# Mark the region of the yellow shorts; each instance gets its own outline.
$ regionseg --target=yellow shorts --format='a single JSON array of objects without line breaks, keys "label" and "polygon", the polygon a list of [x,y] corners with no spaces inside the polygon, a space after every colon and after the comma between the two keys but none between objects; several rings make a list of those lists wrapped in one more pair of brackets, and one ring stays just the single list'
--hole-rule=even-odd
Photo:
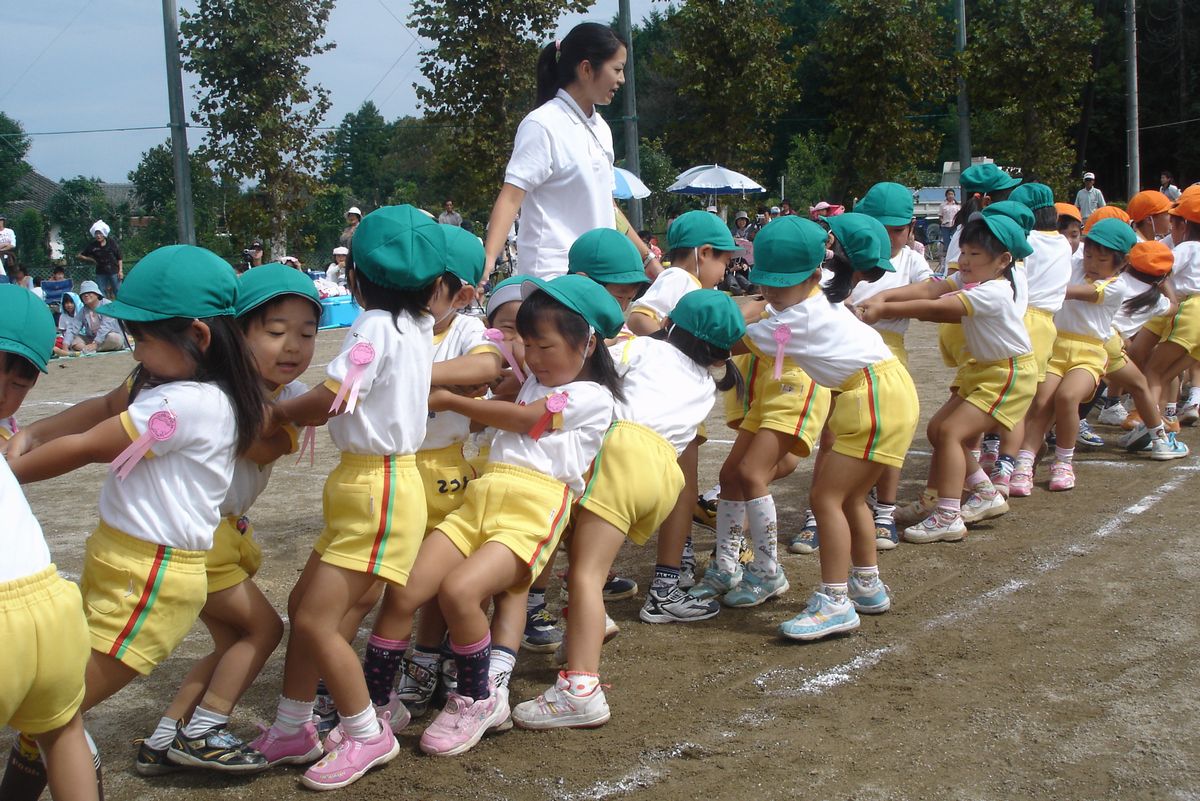
[{"label": "yellow shorts", "polygon": [[40,572],[0,584],[0,640],[7,644],[8,657],[0,660],[0,727],[7,725],[30,735],[38,735],[60,728],[70,721],[79,708],[84,696],[84,673],[90,654],[87,625],[79,589],[75,584],[60,577],[53,564]]},{"label": "yellow shorts", "polygon": [[568,486],[539,472],[524,467],[492,462],[481,477],[470,483],[463,505],[448,516],[438,528],[468,558],[487,542],[498,542],[509,548],[531,571],[525,581],[510,588],[510,592],[524,592],[553,556],[568,521],[574,494]]},{"label": "yellow shorts", "polygon": [[1171,320],[1170,326],[1162,336],[1162,340],[1179,345],[1195,359],[1200,360],[1200,295],[1191,295],[1181,300],[1178,311]]},{"label": "yellow shorts", "polygon": [[1048,363],[1052,355],[1057,332],[1054,322],[1053,313],[1046,310],[1029,306],[1024,317],[1024,324],[1030,338],[1038,372],[1037,377],[1038,383],[1042,382],[1045,378]]},{"label": "yellow shorts", "polygon": [[228,516],[221,521],[214,533],[213,546],[206,554],[206,567],[209,595],[235,586],[255,575],[261,565],[262,551],[253,535],[253,531],[245,517]]},{"label": "yellow shorts", "polygon": [[1142,325],[1142,329],[1151,332],[1161,341],[1170,329],[1174,316],[1172,315],[1161,315],[1152,318]]},{"label": "yellow shorts", "polygon": [[1059,332],[1055,342],[1053,353],[1047,368],[1047,373],[1062,377],[1072,370],[1083,370],[1091,375],[1097,384],[1106,372],[1108,360],[1105,343],[1097,338],[1063,332]]},{"label": "yellow shorts", "polygon": [[1125,367],[1127,363],[1127,359],[1124,351],[1124,341],[1120,334],[1114,331],[1110,337],[1104,342],[1107,359],[1106,375],[1114,373]]},{"label": "yellow shorts", "polygon": [[626,421],[616,421],[609,428],[594,462],[592,474],[578,502],[579,506],[595,514],[625,533],[637,545],[644,545],[675,506],[684,483],[683,473],[679,467],[675,450],[667,440],[647,427]]},{"label": "yellow shorts", "polygon": [[178,646],[197,619],[207,599],[206,552],[177,549],[140,540],[117,530],[101,521],[86,543],[84,568],[80,584],[92,649],[110,656],[143,675],[148,674]]},{"label": "yellow shorts", "polygon": [[830,431],[835,435],[833,451],[854,458],[900,468],[914,436],[919,416],[919,404],[916,389],[908,372],[897,358],[882,361],[857,372],[841,386],[833,402],[829,422]]},{"label": "yellow shorts", "polygon": [[424,489],[413,455],[362,455],[343,452],[339,463],[326,481],[323,496],[325,527],[314,548],[324,562],[344,569],[375,575],[384,580],[403,585],[407,580],[425,531],[426,513]]},{"label": "yellow shorts", "polygon": [[939,350],[946,367],[960,367],[967,359],[966,342],[961,323],[940,323],[939,327]]},{"label": "yellow shorts", "polygon": [[734,391],[726,392],[726,418],[730,426],[753,434],[764,428],[794,437],[796,441],[791,450],[798,456],[807,457],[818,440],[830,409],[831,394],[828,389],[817,384],[802,370],[795,366],[785,369],[778,380],[774,378],[772,362],[750,354],[737,357],[744,364],[743,375],[746,391],[743,399],[739,402]]},{"label": "yellow shorts", "polygon": [[478,477],[477,471],[465,457],[462,444],[458,443],[445,448],[418,452],[415,456],[417,469],[423,483],[427,512],[426,533],[435,529],[449,514],[461,506],[468,483]]},{"label": "yellow shorts", "polygon": [[1023,419],[1035,395],[1038,383],[1036,358],[1031,352],[1018,357],[992,362],[977,362],[971,359],[959,373],[960,381],[957,392],[964,400],[994,418],[1009,431],[1016,423]]},{"label": "yellow shorts", "polygon": [[879,331],[882,338],[885,343],[891,351],[894,357],[907,369],[908,365],[908,356],[905,344],[905,338],[903,334],[893,331]]}]

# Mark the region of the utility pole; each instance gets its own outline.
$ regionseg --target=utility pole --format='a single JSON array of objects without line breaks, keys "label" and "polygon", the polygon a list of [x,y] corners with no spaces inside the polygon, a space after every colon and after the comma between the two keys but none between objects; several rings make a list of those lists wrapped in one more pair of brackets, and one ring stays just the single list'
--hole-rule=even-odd
[{"label": "utility pole", "polygon": [[162,0],[168,95],[176,196],[178,239],[181,244],[196,245],[192,190],[183,102],[181,66],[178,42],[177,14],[175,0]]},{"label": "utility pole", "polygon": [[[966,82],[960,65],[957,81],[958,87],[957,103],[958,121],[958,145],[960,174],[971,166],[972,159],[970,132],[969,105]],[[966,48],[966,19],[965,0],[956,0],[956,18],[957,24],[955,42],[956,53],[961,57]]]},{"label": "utility pole", "polygon": [[[640,178],[639,139],[637,117],[633,42],[631,13],[629,0],[619,0],[619,26],[621,35],[627,43],[627,56],[624,71],[625,78],[624,93],[624,113],[625,167]],[[641,230],[643,226],[642,204],[640,199],[631,198],[629,202],[629,220],[635,230]]]},{"label": "utility pole", "polygon": [[1136,0],[1126,0],[1125,6],[1126,38],[1126,81],[1127,85],[1126,92],[1127,197],[1133,197],[1140,189],[1140,164],[1138,90]]}]

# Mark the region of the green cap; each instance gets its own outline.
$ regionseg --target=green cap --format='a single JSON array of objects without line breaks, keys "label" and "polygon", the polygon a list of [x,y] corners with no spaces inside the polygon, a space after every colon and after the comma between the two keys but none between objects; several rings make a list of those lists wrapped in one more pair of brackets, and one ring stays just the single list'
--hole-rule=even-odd
[{"label": "green cap", "polygon": [[484,247],[477,236],[458,226],[443,225],[446,251],[446,270],[471,287],[481,283],[484,268],[485,254]]},{"label": "green cap", "polygon": [[570,248],[568,256],[568,274],[584,273],[593,280],[601,284],[623,284],[648,283],[637,249],[627,236],[612,228],[597,228],[581,235]]},{"label": "green cap", "polygon": [[1084,238],[1102,246],[1126,255],[1138,241],[1131,225],[1117,218],[1108,218],[1100,220],[1094,224]]},{"label": "green cap", "polygon": [[1028,207],[1032,212],[1040,209],[1054,206],[1054,198],[1053,191],[1049,186],[1039,183],[1026,183],[1017,187],[1009,196],[1009,200],[1021,203]]},{"label": "green cap", "polygon": [[386,288],[402,290],[413,290],[426,287],[448,270],[446,227],[439,224],[411,205],[381,207],[362,218],[353,235],[351,249],[354,267],[359,270],[372,282]]},{"label": "green cap", "polygon": [[864,271],[879,269],[889,272],[896,271],[890,260],[891,246],[888,231],[878,218],[855,212],[824,218],[855,270]]},{"label": "green cap", "polygon": [[1020,184],[1022,180],[1011,176],[992,163],[975,164],[963,171],[960,178],[961,187],[964,193],[972,194],[976,193],[985,194],[995,191],[1010,189]]},{"label": "green cap", "polygon": [[671,224],[667,234],[668,251],[690,248],[697,248],[708,245],[719,251],[741,252],[741,249],[737,247],[729,230],[718,216],[710,212],[698,210],[692,210],[681,215]]},{"label": "green cap", "polygon": [[1034,229],[1035,219],[1033,212],[1025,204],[1011,200],[1007,200],[989,204],[982,212],[982,216],[987,217],[999,215],[1009,218],[1018,224],[1024,230],[1026,237]]},{"label": "green cap", "polygon": [[485,316],[489,317],[501,306],[510,302],[520,302],[523,298],[522,285],[529,280],[529,276],[523,275],[516,275],[505,279],[496,284],[493,288],[487,299],[485,311]]},{"label": "green cap", "polygon": [[566,275],[550,280],[530,277],[522,288],[523,297],[527,297],[537,290],[543,291],[560,303],[584,318],[588,324],[605,338],[611,338],[619,333],[624,321],[623,314],[619,304],[609,293],[588,277],[577,275]]},{"label": "green cap", "polygon": [[669,315],[670,321],[702,340],[727,351],[745,335],[746,329],[743,316],[734,300],[725,293],[710,289],[702,289],[686,293],[673,308]]},{"label": "green cap", "polygon": [[319,315],[321,310],[320,298],[313,282],[306,274],[280,263],[268,263],[248,270],[240,279],[236,307],[236,316],[241,317],[268,302],[283,295],[296,295],[308,300],[316,307]]},{"label": "green cap", "polygon": [[147,322],[175,318],[203,318],[234,315],[240,283],[232,267],[217,255],[204,248],[188,245],[171,245],[156,249],[143,258],[129,272],[114,301],[96,308],[99,313],[119,319],[134,322]]},{"label": "green cap", "polygon": [[52,355],[57,333],[55,321],[45,302],[23,287],[11,284],[0,284],[0,350],[18,355],[33,363],[41,372],[46,373],[48,362]]},{"label": "green cap", "polygon": [[914,220],[914,206],[912,192],[905,186],[892,182],[880,182],[871,187],[866,194],[854,207],[854,212],[872,217],[886,226],[906,226]]},{"label": "green cap", "polygon": [[777,287],[788,287],[801,283],[813,274],[824,262],[827,232],[815,222],[796,216],[785,216],[772,221],[761,229],[755,240],[755,262],[750,274],[750,281],[755,284]]},{"label": "green cap", "polygon": [[1026,258],[1033,252],[1031,247],[1028,243],[1025,233],[1021,226],[1010,218],[1001,214],[993,214],[981,218],[991,233],[1000,241],[1002,245],[1011,255],[1014,261]]}]

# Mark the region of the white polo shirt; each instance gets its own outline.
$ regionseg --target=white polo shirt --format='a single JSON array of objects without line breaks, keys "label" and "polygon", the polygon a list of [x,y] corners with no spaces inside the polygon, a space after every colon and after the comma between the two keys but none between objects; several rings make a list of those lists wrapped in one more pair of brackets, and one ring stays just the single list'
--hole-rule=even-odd
[{"label": "white polo shirt", "polygon": [[[245,515],[268,484],[274,463],[260,465],[252,460],[242,457],[235,458],[234,471],[230,487],[219,513],[224,517]],[[272,396],[275,401],[283,401],[303,395],[309,388],[301,381],[292,381],[278,389]],[[296,433],[292,428],[294,446]]]},{"label": "white polo shirt", "polygon": [[362,455],[404,455],[416,453],[425,438],[433,353],[432,335],[433,317],[424,313],[415,318],[405,313],[399,314],[393,323],[392,313],[382,310],[368,310],[359,315],[344,339],[341,351],[328,365],[326,387],[336,394],[347,378],[351,367],[350,352],[359,342],[368,342],[374,350],[374,358],[362,371],[357,406],[352,413],[343,413],[331,418],[326,425],[339,451]]},{"label": "white polo shirt", "polygon": [[700,425],[710,413],[716,397],[716,387],[711,375],[674,346],[664,341],[645,337],[637,337],[614,345],[609,349],[618,373],[622,377],[625,400],[616,402],[615,418],[643,425],[659,434],[673,446],[678,456],[694,438]]},{"label": "white polo shirt", "polygon": [[[1153,306],[1143,310],[1131,312],[1126,312],[1123,307],[1118,310],[1112,321],[1112,327],[1121,336],[1126,339],[1132,338],[1142,326],[1152,318],[1165,314],[1170,309],[1170,300],[1160,292]],[[1122,273],[1118,280],[1129,285],[1131,289],[1126,299],[1132,299],[1149,290],[1153,286],[1134,277],[1128,273]]]},{"label": "white polo shirt", "polygon": [[1172,274],[1172,281],[1177,294],[1181,300],[1186,296],[1200,293],[1200,241],[1186,241],[1176,245],[1173,249],[1174,263]]},{"label": "white polo shirt", "polygon": [[1067,284],[1070,279],[1072,251],[1066,237],[1056,231],[1035,231],[1029,233],[1028,242],[1034,251],[1024,261],[1028,285],[1028,306],[1055,313],[1060,309],[1065,298]]},{"label": "white polo shirt", "polygon": [[29,576],[44,570],[52,561],[40,524],[33,514],[19,484],[4,458],[0,456],[0,506],[4,511],[5,524],[0,539],[0,584]]},{"label": "white polo shirt", "polygon": [[[847,301],[852,306],[884,291],[917,283],[930,279],[933,275],[925,258],[910,248],[904,247],[897,256],[890,259],[895,272],[887,273],[874,282],[861,281],[853,289]],[[877,330],[905,334],[909,326],[909,318],[880,320],[872,326]]]},{"label": "white polo shirt", "polygon": [[611,130],[597,109],[587,116],[565,90],[559,90],[556,97],[535,109],[519,124],[504,181],[526,192],[521,205],[521,221],[517,239],[517,274],[546,278],[566,274],[569,248],[580,235],[596,228],[615,228],[613,167],[615,158]]},{"label": "white polo shirt", "polygon": [[[1023,318],[1028,305],[1022,289],[1023,282],[1017,279],[1015,294],[1013,283],[1004,278],[997,278],[963,289],[961,274],[957,273],[947,279],[958,289],[958,294],[963,301],[966,313],[962,319],[963,333],[969,355],[982,363],[1009,359],[1032,352],[1032,347]],[[1014,277],[1019,273],[1014,268]]]},{"label": "white polo shirt", "polygon": [[703,288],[699,278],[695,275],[681,268],[670,267],[658,275],[643,295],[630,305],[630,314],[645,314],[660,324],[668,317],[681,298],[689,292]]},{"label": "white polo shirt", "polygon": [[[433,362],[441,362],[467,355],[482,352],[499,353],[498,348],[484,336],[485,324],[478,318],[463,314],[456,314],[448,328],[440,334],[435,334],[433,338],[434,351]],[[435,450],[466,441],[470,434],[471,420],[463,415],[448,411],[436,412],[429,411],[424,442],[419,450]]]},{"label": "white polo shirt", "polygon": [[[1135,280],[1122,280],[1123,273],[1111,278],[1096,281],[1091,284],[1099,293],[1096,302],[1066,300],[1055,317],[1055,325],[1059,332],[1089,337],[1103,341],[1110,337],[1115,317],[1125,301],[1140,293],[1135,284],[1142,284]],[[1071,284],[1084,285],[1088,284],[1082,266],[1071,275]]]}]

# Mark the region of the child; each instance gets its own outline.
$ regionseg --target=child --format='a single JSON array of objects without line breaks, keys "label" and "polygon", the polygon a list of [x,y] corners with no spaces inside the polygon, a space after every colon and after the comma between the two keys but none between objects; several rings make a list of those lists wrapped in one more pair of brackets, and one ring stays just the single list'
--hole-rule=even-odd
[{"label": "child", "polygon": [[74,355],[113,351],[123,349],[125,345],[118,320],[100,309],[112,303],[101,295],[98,285],[93,281],[83,281],[80,287],[79,295],[83,305],[79,308],[64,332],[63,347]]},{"label": "child", "polygon": [[[946,281],[899,288],[874,297],[861,306],[863,319],[869,322],[883,318],[908,317],[942,322],[960,320],[967,348],[956,392],[928,423],[928,438],[933,447],[928,487],[921,503],[927,517],[904,530],[903,537],[907,542],[959,541],[966,536],[965,524],[1007,512],[1007,501],[992,486],[970,451],[978,437],[997,423],[1009,430],[1025,415],[1036,386],[1036,366],[1023,320],[1023,303],[1014,276],[1014,261],[1031,253],[1022,228],[1005,215],[990,214],[963,227],[957,273]],[[964,484],[973,490],[964,507],[960,502]]]},{"label": "child", "polygon": [[364,217],[355,230],[348,265],[348,285],[364,310],[346,335],[341,352],[328,366],[326,384],[276,406],[279,417],[301,425],[329,421],[329,432],[343,456],[326,482],[323,500],[325,525],[288,604],[292,614],[281,696],[274,723],[251,745],[272,764],[311,762],[323,753],[312,719],[318,677],[322,677],[340,713],[341,740],[303,774],[302,784],[321,791],[347,786],[400,752],[391,722],[408,722],[397,700],[382,716],[373,704],[356,652],[338,630],[347,613],[379,579],[399,586],[408,581],[426,521],[423,483],[414,456],[426,434],[428,390],[433,359],[432,326],[428,305],[446,265],[445,229],[411,206],[382,207]]},{"label": "child", "polygon": [[[216,644],[213,653],[194,664],[152,735],[141,743],[134,767],[143,776],[161,775],[181,765],[232,773],[254,772],[268,767],[265,758],[228,731],[229,717],[242,694],[252,683],[283,636],[283,623],[252,578],[261,563],[261,552],[246,514],[269,481],[275,459],[297,449],[298,431],[287,425],[259,439],[251,451],[236,460],[231,488],[221,507],[222,520],[216,528],[206,562],[208,597],[200,616]],[[321,308],[318,295],[310,278],[277,262],[246,272],[240,281],[236,312],[268,397],[279,402],[303,394],[308,388],[298,380],[312,360]]]},{"label": "child", "polygon": [[[625,311],[647,288],[649,281],[640,265],[636,249],[628,239],[612,229],[602,228],[584,233],[572,246],[568,255],[568,274],[584,275],[603,286]],[[626,330],[627,337],[633,333]]]},{"label": "child", "polygon": [[1058,215],[1057,226],[1058,232],[1063,235],[1070,247],[1073,255],[1078,249],[1082,238],[1082,217],[1077,207],[1068,203],[1057,202],[1053,205]]},{"label": "child", "polygon": [[66,332],[71,326],[79,324],[77,318],[81,310],[85,308],[79,295],[73,292],[65,292],[62,296],[57,324],[57,336],[53,352],[55,356],[65,356],[78,355],[78,351],[73,351],[66,346]]},{"label": "child", "polygon": [[676,459],[693,438],[714,403],[714,382],[708,370],[725,363],[728,390],[737,382],[737,372],[727,361],[730,347],[745,334],[740,311],[730,297],[710,289],[686,294],[670,313],[668,330],[658,338],[638,337],[612,347],[625,398],[616,408],[614,423],[605,435],[590,478],[579,501],[570,543],[571,567],[568,575],[571,603],[566,642],[567,669],[559,674],[557,682],[535,699],[515,706],[512,717],[520,727],[534,729],[601,726],[611,715],[598,673],[605,626],[603,588],[614,559],[627,536],[639,546],[646,542],[674,506],[685,483]]},{"label": "child", "polygon": [[1169,212],[1174,204],[1159,190],[1146,190],[1137,193],[1129,200],[1126,210],[1139,241],[1153,241],[1162,239],[1169,234]]},{"label": "child", "polygon": [[235,456],[248,451],[263,426],[265,401],[253,360],[233,316],[238,288],[236,276],[225,261],[203,248],[178,244],[157,249],[145,257],[121,287],[117,300],[104,306],[103,314],[127,321],[136,338],[135,359],[140,363],[128,382],[109,393],[27,427],[9,449],[9,464],[22,482],[44,480],[95,462],[114,462],[99,495],[100,523],[88,540],[81,584],[92,648],[81,710],[90,709],[165,659],[184,638],[207,601],[205,561],[232,480]]}]

